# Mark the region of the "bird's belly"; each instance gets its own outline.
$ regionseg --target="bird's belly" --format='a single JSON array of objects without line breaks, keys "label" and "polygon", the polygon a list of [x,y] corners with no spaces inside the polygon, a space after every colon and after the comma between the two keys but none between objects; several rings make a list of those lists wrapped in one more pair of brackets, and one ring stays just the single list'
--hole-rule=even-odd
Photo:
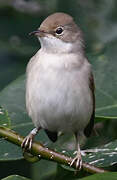
[{"label": "bird's belly", "polygon": [[[68,72],[64,73],[53,72],[52,70],[48,70],[48,72],[39,72],[39,74],[35,75],[32,82],[31,79],[32,78],[31,74],[29,75],[27,80],[26,97],[26,104],[29,115],[34,123],[36,127],[37,127],[41,126],[42,128],[47,129],[51,131],[64,131],[62,132],[69,131],[73,131],[73,132],[77,131],[84,130],[90,119],[92,112],[92,103],[90,90],[87,84],[83,82],[81,78],[76,78],[78,76],[77,72],[71,72],[73,73]],[[30,88],[28,88],[29,86],[29,81],[30,83]]]}]

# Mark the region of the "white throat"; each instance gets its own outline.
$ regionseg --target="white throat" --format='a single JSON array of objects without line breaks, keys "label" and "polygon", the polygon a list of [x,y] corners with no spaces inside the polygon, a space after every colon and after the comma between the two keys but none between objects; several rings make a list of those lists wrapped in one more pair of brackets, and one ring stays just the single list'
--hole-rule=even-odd
[{"label": "white throat", "polygon": [[57,38],[52,36],[53,35],[47,37],[43,37],[39,38],[39,42],[40,40],[42,50],[49,53],[59,54],[64,53],[76,53],[74,52],[78,53],[78,43],[74,42],[76,43],[65,42],[60,39]]}]

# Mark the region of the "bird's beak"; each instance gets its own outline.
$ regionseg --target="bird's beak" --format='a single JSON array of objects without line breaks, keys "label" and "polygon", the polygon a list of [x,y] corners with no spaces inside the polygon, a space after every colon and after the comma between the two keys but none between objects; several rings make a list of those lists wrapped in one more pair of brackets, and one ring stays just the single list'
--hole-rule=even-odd
[{"label": "bird's beak", "polygon": [[33,35],[41,37],[45,36],[45,32],[38,29],[39,30],[34,31],[30,33],[29,34],[29,35]]}]

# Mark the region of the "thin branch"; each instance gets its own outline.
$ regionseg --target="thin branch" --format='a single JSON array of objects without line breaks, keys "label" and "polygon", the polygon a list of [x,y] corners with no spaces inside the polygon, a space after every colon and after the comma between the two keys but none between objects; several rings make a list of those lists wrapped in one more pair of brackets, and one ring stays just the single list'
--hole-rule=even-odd
[{"label": "thin branch", "polygon": [[[72,161],[72,158],[64,155],[62,153],[56,152],[53,150],[47,148],[42,145],[41,143],[37,142],[33,142],[31,151],[30,151],[32,155],[40,157],[44,159],[45,159],[59,163],[69,166]],[[21,144],[23,141],[24,137],[20,136],[19,134],[12,130],[4,127],[0,127],[0,137],[6,138],[4,139],[10,142],[19,146],[21,146]],[[108,171],[103,170],[105,169],[100,168],[90,165],[87,163],[83,162],[83,169],[88,172],[93,173],[103,173]],[[75,168],[75,162],[72,167]]]}]

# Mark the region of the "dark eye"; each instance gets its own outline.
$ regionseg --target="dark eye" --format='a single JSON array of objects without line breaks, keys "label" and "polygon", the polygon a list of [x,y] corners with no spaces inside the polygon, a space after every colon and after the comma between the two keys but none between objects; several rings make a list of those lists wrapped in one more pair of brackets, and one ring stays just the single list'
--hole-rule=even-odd
[{"label": "dark eye", "polygon": [[60,27],[56,29],[56,34],[60,35],[63,31],[64,30]]}]

